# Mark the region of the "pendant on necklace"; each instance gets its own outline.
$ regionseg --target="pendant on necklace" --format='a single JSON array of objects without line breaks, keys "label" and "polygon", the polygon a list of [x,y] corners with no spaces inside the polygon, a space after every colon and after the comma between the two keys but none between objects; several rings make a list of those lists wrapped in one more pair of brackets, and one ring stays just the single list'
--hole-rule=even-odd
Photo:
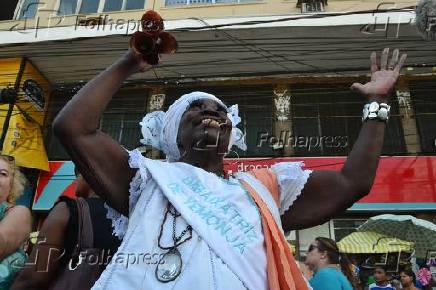
[{"label": "pendant on necklace", "polygon": [[180,275],[182,267],[182,258],[180,253],[176,247],[171,249],[161,257],[155,271],[156,277],[160,282],[166,283],[174,280]]}]

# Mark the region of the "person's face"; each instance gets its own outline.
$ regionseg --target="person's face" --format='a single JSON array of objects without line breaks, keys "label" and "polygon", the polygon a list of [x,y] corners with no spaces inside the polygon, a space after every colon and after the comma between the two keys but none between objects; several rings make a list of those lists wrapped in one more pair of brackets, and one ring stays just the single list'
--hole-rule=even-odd
[{"label": "person's face", "polygon": [[385,269],[376,268],[374,271],[374,278],[377,283],[382,283],[387,281],[388,280],[387,273],[383,270]]},{"label": "person's face", "polygon": [[180,154],[183,155],[185,151],[198,150],[213,150],[220,154],[224,155],[227,151],[232,127],[231,121],[227,118],[227,110],[214,101],[206,99],[203,99],[192,102],[191,104],[182,116],[178,133],[178,143],[180,150]]},{"label": "person's face", "polygon": [[13,176],[13,172],[11,172],[11,168],[10,163],[2,158],[0,158],[0,202],[4,202],[8,200],[7,199],[10,193],[11,189],[11,183]]},{"label": "person's face", "polygon": [[305,263],[311,270],[317,270],[322,260],[323,260],[327,257],[325,252],[320,252],[316,241],[315,241],[309,246],[306,258]]},{"label": "person's face", "polygon": [[81,197],[86,198],[89,196],[90,192],[91,191],[89,186],[81,174],[78,174],[76,178],[76,183],[75,194],[77,197]]},{"label": "person's face", "polygon": [[413,278],[410,276],[409,276],[403,272],[401,272],[400,275],[401,282],[402,286],[409,286],[413,284]]}]

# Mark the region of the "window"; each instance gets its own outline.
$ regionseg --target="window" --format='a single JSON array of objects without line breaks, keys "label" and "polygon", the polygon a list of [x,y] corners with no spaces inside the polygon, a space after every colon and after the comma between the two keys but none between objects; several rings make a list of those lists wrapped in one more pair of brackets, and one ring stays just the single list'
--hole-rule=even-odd
[{"label": "window", "polygon": [[104,6],[103,11],[118,11],[122,10],[122,0],[106,0]]},{"label": "window", "polygon": [[96,13],[98,10],[99,1],[91,0],[83,0],[81,1],[81,5],[79,11],[79,12],[85,14]]},{"label": "window", "polygon": [[325,6],[327,6],[327,0],[299,0],[297,1],[297,5],[296,7],[301,9],[301,13],[321,12],[324,12],[325,10]]},{"label": "window", "polygon": [[65,15],[76,14],[77,4],[78,0],[61,0],[60,5],[58,10],[58,14],[61,15]]},{"label": "window", "polygon": [[145,7],[145,1],[143,0],[128,0],[123,2],[123,10],[127,10],[142,9]]},{"label": "window", "polygon": [[364,219],[334,219],[333,222],[334,231],[334,235],[335,241],[339,241],[346,236],[356,231],[359,226],[360,226],[367,221]]},{"label": "window", "polygon": [[146,103],[148,92],[144,90],[139,90],[122,90],[113,98],[104,113],[100,122],[101,130],[107,133],[114,139],[118,141],[121,145],[130,150],[135,148],[141,146],[139,141],[142,137],[139,123],[146,113]]},{"label": "window", "polygon": [[239,115],[242,120],[238,126],[246,135],[247,152],[241,151],[235,147],[231,148],[236,152],[231,152],[229,157],[248,157],[273,156],[272,148],[268,146],[258,146],[259,135],[263,132],[272,132],[273,124],[273,100],[272,95],[273,89],[269,84],[264,86],[240,86],[236,87],[232,86],[210,87],[174,89],[167,91],[167,97],[165,101],[165,110],[178,98],[182,95],[194,91],[203,91],[215,95],[219,98],[227,105],[239,104]]},{"label": "window", "polygon": [[97,13],[115,11],[119,11],[139,9],[144,9],[145,5],[145,0],[60,0],[58,15],[67,15],[83,13],[84,14]]},{"label": "window", "polygon": [[[294,141],[293,147],[296,156],[343,156],[349,154],[353,145],[357,138],[362,124],[361,118],[363,106],[365,102],[359,95],[350,91],[349,87],[333,86],[325,84],[317,85],[304,84],[292,87],[291,92],[291,104]],[[402,128],[401,118],[398,114],[398,104],[393,102],[391,108],[391,117],[389,121],[385,135],[385,139],[382,154],[389,155],[406,153],[406,150]],[[309,146],[311,138],[313,146]],[[300,140],[306,141],[300,143]]]},{"label": "window", "polygon": [[436,101],[434,98],[434,93],[436,90],[436,81],[416,81],[409,84],[411,96],[415,109],[415,113],[417,125],[420,137],[422,152],[428,154],[436,154]]},{"label": "window", "polygon": [[18,12],[17,19],[31,19],[35,18],[35,17],[38,7],[39,4],[43,4],[40,1],[36,0],[22,0],[21,3],[20,8]]},{"label": "window", "polygon": [[172,6],[193,5],[199,5],[204,4],[208,5],[212,4],[233,3],[246,3],[260,1],[258,0],[165,0],[165,6]]},{"label": "window", "polygon": [[103,9],[104,12],[111,11],[131,10],[136,9],[143,9],[144,7],[144,0],[105,0],[104,6]]},{"label": "window", "polygon": [[[142,145],[138,142],[142,137],[139,123],[145,114],[146,108],[146,103],[148,92],[145,90],[130,90],[122,89],[113,98],[106,109],[100,121],[100,129],[109,135],[127,149],[131,150]],[[57,139],[58,138],[52,137],[48,147],[48,154],[49,160],[67,160],[71,159]],[[57,104],[53,111],[53,119],[72,96],[66,96],[61,94],[53,96]]]},{"label": "window", "polygon": [[0,11],[0,21],[5,20],[10,20],[14,19],[14,14],[16,9],[18,9],[18,5],[19,1],[17,0],[9,0],[7,1],[3,1],[2,4],[2,8]]}]

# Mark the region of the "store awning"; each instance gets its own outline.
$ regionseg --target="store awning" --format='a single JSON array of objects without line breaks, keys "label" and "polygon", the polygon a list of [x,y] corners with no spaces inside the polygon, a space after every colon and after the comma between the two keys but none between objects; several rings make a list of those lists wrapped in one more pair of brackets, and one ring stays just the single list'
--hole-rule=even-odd
[{"label": "store awning", "polygon": [[355,232],[345,237],[340,241],[337,244],[341,252],[346,253],[360,254],[371,253],[379,253],[402,252],[413,252],[414,243],[387,236],[372,232]]},{"label": "store awning", "polygon": [[[379,11],[369,10],[364,13],[337,12],[333,13],[325,13],[320,17],[316,17],[306,14],[263,16],[239,17],[211,18],[202,19],[198,18],[192,18],[173,20],[164,20],[164,26],[167,31],[214,31],[225,29],[231,30],[240,29],[261,28],[294,27],[308,27],[306,26],[319,27],[353,25],[382,24],[387,23],[397,25],[401,24],[410,25],[412,19],[416,17],[414,9],[406,9],[387,11]],[[113,25],[113,23],[104,25],[100,24],[96,25],[92,24],[84,26],[78,26],[77,22],[81,17],[77,17],[75,25],[66,26],[65,23],[59,23],[50,27],[26,28],[26,24],[20,23],[12,23],[8,29],[0,30],[0,37],[3,45],[30,43],[49,41],[69,40],[83,38],[90,38],[117,35],[130,35],[139,29],[139,19],[135,20],[119,19],[121,24]],[[31,26],[33,24],[29,18],[27,26]]]},{"label": "store awning", "polygon": [[[342,79],[351,85],[355,81],[369,74],[369,56],[372,51],[380,51],[385,47],[397,48],[408,53],[407,64],[420,67],[405,69],[403,73],[408,75],[425,73],[432,75],[432,64],[436,63],[436,56],[433,43],[422,39],[415,27],[407,23],[392,24],[392,20],[400,16],[389,18],[389,30],[375,29],[376,24],[385,25],[381,19],[372,15],[355,16],[340,22],[333,22],[346,16],[340,16],[327,18],[292,20],[273,23],[274,27],[266,24],[236,25],[230,21],[253,22],[234,18],[220,21],[206,20],[212,25],[221,25],[226,21],[233,26],[217,29],[184,31],[179,28],[191,26],[201,29],[201,22],[192,20],[174,26],[166,23],[167,29],[172,30],[180,46],[176,54],[163,56],[162,63],[149,71],[132,75],[126,83],[143,87],[150,85],[177,86],[181,84],[200,83],[204,81],[240,81],[240,78],[291,78],[295,81],[301,81],[305,77],[321,77]],[[24,55],[30,59],[52,84],[74,84],[88,81],[116,61],[128,48],[130,36],[121,31],[107,30],[90,31],[85,27],[59,27],[38,30],[36,42],[34,33],[14,32],[7,32],[7,39],[1,38],[0,57],[14,57]],[[407,15],[400,14],[402,21],[410,19]],[[254,18],[254,24],[263,19]],[[74,39],[62,39],[74,36]],[[365,31],[368,26],[372,31]],[[27,42],[17,44],[17,41]]]}]

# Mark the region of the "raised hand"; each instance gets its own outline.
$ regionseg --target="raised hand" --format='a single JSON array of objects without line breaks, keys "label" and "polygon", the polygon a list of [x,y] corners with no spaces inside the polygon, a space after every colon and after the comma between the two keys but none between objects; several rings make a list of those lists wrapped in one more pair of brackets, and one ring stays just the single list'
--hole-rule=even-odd
[{"label": "raised hand", "polygon": [[148,70],[152,67],[144,58],[143,55],[137,52],[130,48],[124,55],[124,59],[128,62],[131,67],[132,74],[133,73],[140,72],[144,72]]},{"label": "raised hand", "polygon": [[408,55],[403,53],[399,59],[399,52],[398,48],[393,51],[391,59],[389,61],[389,48],[385,48],[382,53],[380,58],[380,62],[377,61],[377,56],[376,51],[372,53],[370,58],[371,62],[371,81],[365,84],[358,83],[354,83],[351,87],[352,90],[357,91],[368,98],[370,100],[374,100],[386,102],[399,76],[400,71]]}]

